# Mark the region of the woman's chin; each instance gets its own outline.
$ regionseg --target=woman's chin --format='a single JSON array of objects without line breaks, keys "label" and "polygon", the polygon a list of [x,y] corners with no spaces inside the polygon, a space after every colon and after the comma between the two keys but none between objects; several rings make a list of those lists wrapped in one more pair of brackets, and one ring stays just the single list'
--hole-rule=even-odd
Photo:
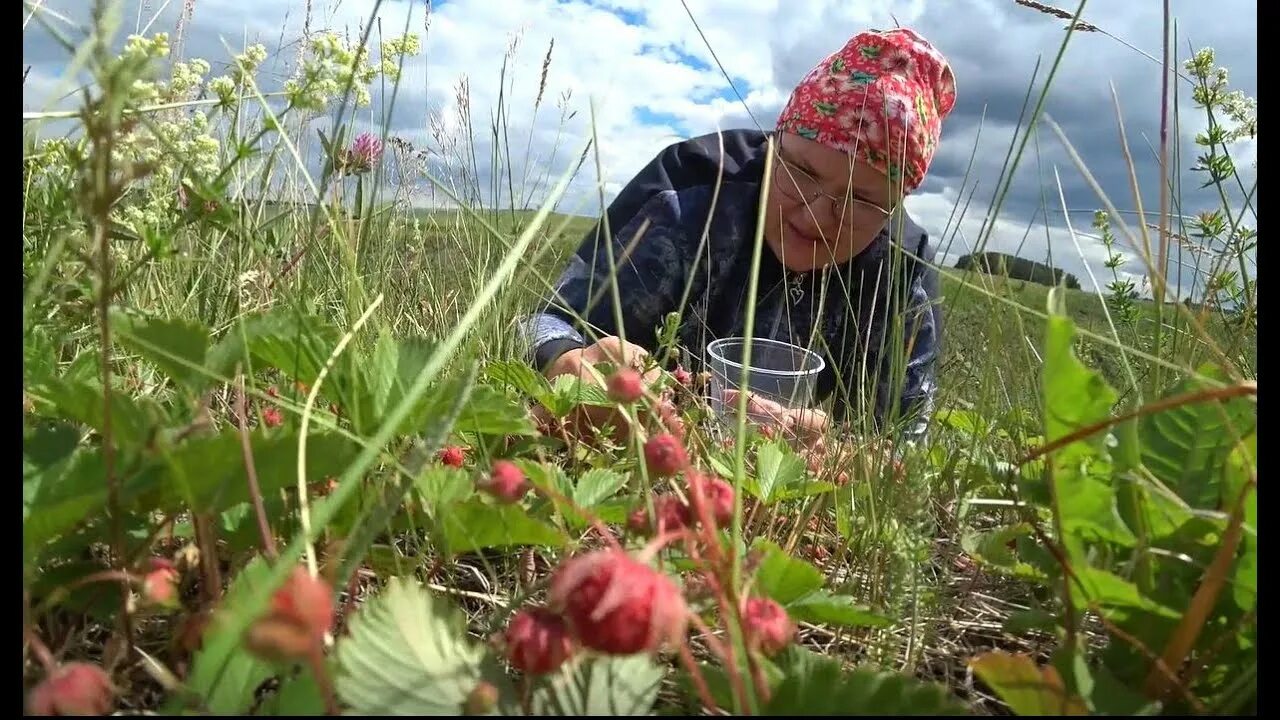
[{"label": "woman's chin", "polygon": [[829,251],[822,242],[814,242],[803,236],[790,233],[785,233],[782,238],[767,238],[769,247],[782,264],[789,270],[797,272],[809,271],[828,264],[832,258]]}]

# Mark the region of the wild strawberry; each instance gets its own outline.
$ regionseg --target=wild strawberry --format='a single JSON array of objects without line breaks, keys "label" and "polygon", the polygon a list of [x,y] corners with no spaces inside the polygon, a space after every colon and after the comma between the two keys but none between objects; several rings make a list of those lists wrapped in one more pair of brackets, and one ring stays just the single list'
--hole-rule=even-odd
[{"label": "wild strawberry", "polygon": [[666,576],[620,549],[610,548],[571,558],[559,567],[551,579],[548,596],[551,609],[564,615],[575,636],[582,645],[602,653],[622,655],[656,651],[665,643],[675,644],[683,639],[688,619],[688,610],[677,586]]},{"label": "wild strawberry", "polygon": [[283,585],[273,595],[271,601],[272,614],[298,623],[311,635],[319,639],[331,628],[334,617],[333,593],[328,583],[317,577],[312,577],[304,567],[297,567]]},{"label": "wild strawberry", "polygon": [[617,402],[627,403],[639,400],[643,394],[643,379],[639,372],[631,368],[620,368],[608,378],[607,383],[609,397]]},{"label": "wild strawberry", "polygon": [[262,413],[264,424],[268,427],[276,427],[282,424],[284,419],[282,413],[278,408],[271,406],[263,409]]},{"label": "wild strawberry", "polygon": [[[734,515],[734,489],[728,482],[714,475],[691,472],[688,475],[690,501],[697,509],[704,500],[717,526],[722,527],[728,526],[732,522]],[[699,517],[700,513],[695,513],[695,517]]]},{"label": "wild strawberry", "polygon": [[438,451],[438,456],[443,464],[457,468],[462,468],[465,458],[465,453],[462,447],[456,446],[447,446]]},{"label": "wild strawberry", "polygon": [[285,582],[272,596],[268,614],[254,622],[246,632],[244,640],[250,651],[269,660],[278,661],[292,660],[304,657],[320,648],[324,635],[332,626],[334,611],[332,592],[328,583],[320,578],[313,578],[305,568],[297,567]]},{"label": "wild strawberry", "polygon": [[769,598],[753,597],[745,601],[742,613],[745,633],[748,645],[757,648],[767,656],[778,653],[791,643],[796,630],[795,625],[786,612],[777,602]]},{"label": "wild strawberry", "polygon": [[497,460],[494,464],[489,476],[480,483],[480,488],[503,503],[516,503],[528,492],[530,486],[524,475],[523,471],[514,463],[508,460]]},{"label": "wild strawberry", "polygon": [[246,631],[244,637],[245,647],[254,655],[272,662],[287,662],[306,658],[320,648],[320,641],[309,633],[304,626],[295,621],[274,614],[257,619]]},{"label": "wild strawberry", "polygon": [[679,497],[669,494],[660,494],[653,498],[654,510],[657,520],[656,527],[651,523],[647,506],[643,504],[630,515],[628,521],[628,526],[632,531],[645,534],[666,532],[676,530],[688,526],[692,520],[690,509]]},{"label": "wild strawberry", "polygon": [[463,714],[467,716],[486,715],[495,707],[499,699],[499,691],[493,684],[482,680],[470,691],[464,703]]},{"label": "wild strawberry", "polygon": [[159,562],[152,562],[153,569],[144,575],[142,583],[142,593],[148,602],[165,607],[175,607],[177,603],[177,583],[180,576],[171,562],[160,558],[153,558]]},{"label": "wild strawberry", "polygon": [[30,714],[41,716],[64,715],[105,715],[109,713],[114,700],[115,691],[106,672],[96,665],[84,663],[69,663],[56,669],[33,689],[28,698],[28,710]]},{"label": "wild strawberry", "polygon": [[673,376],[676,382],[682,386],[689,387],[692,385],[693,377],[691,372],[681,366],[676,368],[673,372]]},{"label": "wild strawberry", "polygon": [[574,653],[574,643],[564,619],[554,613],[542,608],[520,610],[511,620],[501,639],[506,658],[512,666],[523,672],[536,675],[548,673],[561,666]]},{"label": "wild strawberry", "polygon": [[280,396],[279,390],[274,386],[269,386],[266,391],[266,394],[270,397],[275,398],[279,398]]},{"label": "wild strawberry", "polygon": [[646,464],[652,473],[660,477],[673,475],[685,469],[688,464],[688,458],[684,448],[676,437],[670,434],[664,433],[655,435],[646,442],[644,452]]}]

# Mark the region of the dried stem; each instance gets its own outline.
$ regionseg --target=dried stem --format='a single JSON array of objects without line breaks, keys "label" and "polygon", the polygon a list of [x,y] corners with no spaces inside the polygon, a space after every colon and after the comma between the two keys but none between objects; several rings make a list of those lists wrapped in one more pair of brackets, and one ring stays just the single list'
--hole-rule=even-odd
[{"label": "dried stem", "polygon": [[246,403],[244,389],[244,378],[242,373],[237,373],[237,391],[235,407],[248,485],[259,529],[263,550],[268,559],[274,560],[277,556],[275,541],[265,510],[264,501],[257,478],[247,423]]}]

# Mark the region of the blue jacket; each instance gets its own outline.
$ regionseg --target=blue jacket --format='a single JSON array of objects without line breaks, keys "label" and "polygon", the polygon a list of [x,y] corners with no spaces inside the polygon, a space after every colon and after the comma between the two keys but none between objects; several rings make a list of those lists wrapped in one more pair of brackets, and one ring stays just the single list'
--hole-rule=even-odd
[{"label": "blue jacket", "polygon": [[[571,257],[544,308],[521,322],[532,363],[540,370],[566,350],[584,346],[605,335],[617,335],[607,242],[610,236],[626,340],[655,352],[658,328],[668,313],[679,310],[691,279],[678,333],[686,367],[700,371],[706,344],[717,338],[743,335],[748,284],[767,146],[766,132],[740,130],[706,135],[668,146],[628,183]],[[931,266],[936,251],[927,234],[900,210],[865,252],[842,265],[802,273],[788,272],[766,245],[761,248],[754,336],[787,341],[822,353],[827,363],[817,382],[818,402],[834,397],[832,419],[858,422],[853,415],[871,399],[873,429],[886,432],[891,421],[901,441],[920,440],[933,410],[938,339],[941,329],[937,273]],[[902,344],[896,369],[890,343]],[[817,326],[823,337],[810,344],[810,331]],[[626,249],[640,232],[640,238],[624,259]]]}]

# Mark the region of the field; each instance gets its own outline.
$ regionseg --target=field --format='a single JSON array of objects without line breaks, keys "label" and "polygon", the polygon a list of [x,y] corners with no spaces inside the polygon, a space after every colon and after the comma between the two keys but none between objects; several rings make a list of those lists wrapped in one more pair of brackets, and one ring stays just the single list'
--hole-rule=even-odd
[{"label": "field", "polygon": [[[78,116],[34,113],[23,126],[23,684],[28,713],[405,714],[1230,714],[1257,712],[1256,282],[1246,270],[1256,244],[1256,204],[1231,196],[1240,179],[1225,150],[1242,114],[1207,54],[1187,61],[1209,127],[1198,153],[1224,198],[1180,229],[1203,249],[1205,290],[1194,303],[1152,302],[1097,267],[1107,292],[1094,294],[941,267],[945,324],[938,405],[926,444],[890,447],[885,438],[834,429],[818,450],[744,421],[729,433],[711,423],[699,381],[659,363],[659,384],[636,398],[563,377],[551,383],[526,365],[513,324],[547,289],[594,219],[537,208],[421,209],[386,179],[418,150],[350,130],[352,107],[419,47],[416,37],[383,42],[368,61],[335,35],[319,34],[298,77],[277,93],[256,84],[265,48],[248,47],[216,78],[205,61],[168,62],[167,35],[88,44],[83,60],[94,81]],[[460,151],[434,183],[441,194],[465,196],[479,174]],[[618,432],[588,432],[575,422],[588,409],[620,412]],[[683,430],[670,435],[651,411],[660,396],[673,402]],[[1094,229],[1108,239],[1138,232],[1104,213]],[[36,137],[41,121],[70,120],[72,133]],[[569,178],[542,178],[553,197]],[[314,113],[331,120],[316,143]]]}]

